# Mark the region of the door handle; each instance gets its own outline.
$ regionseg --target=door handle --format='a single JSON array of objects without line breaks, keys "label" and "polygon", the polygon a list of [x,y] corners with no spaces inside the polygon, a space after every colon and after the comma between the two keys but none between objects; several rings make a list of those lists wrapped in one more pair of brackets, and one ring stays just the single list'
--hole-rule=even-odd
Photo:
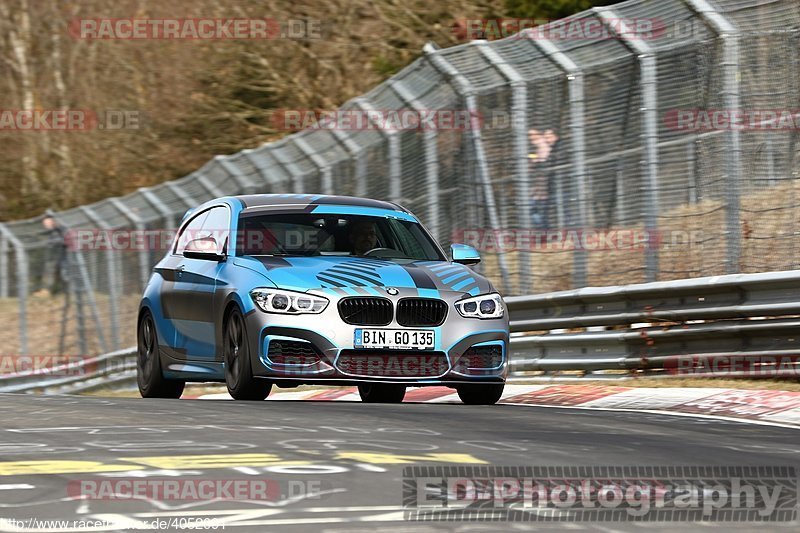
[{"label": "door handle", "polygon": [[177,274],[178,278],[181,278],[185,269],[185,265],[179,265],[176,269]]}]

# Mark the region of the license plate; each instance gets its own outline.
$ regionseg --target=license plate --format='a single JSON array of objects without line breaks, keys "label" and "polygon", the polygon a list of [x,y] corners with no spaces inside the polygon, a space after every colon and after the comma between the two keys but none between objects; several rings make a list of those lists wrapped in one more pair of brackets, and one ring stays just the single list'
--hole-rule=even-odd
[{"label": "license plate", "polygon": [[359,328],[355,330],[354,339],[354,347],[359,348],[415,349],[419,350],[432,349],[435,347],[435,331],[429,330],[387,329],[373,329]]}]

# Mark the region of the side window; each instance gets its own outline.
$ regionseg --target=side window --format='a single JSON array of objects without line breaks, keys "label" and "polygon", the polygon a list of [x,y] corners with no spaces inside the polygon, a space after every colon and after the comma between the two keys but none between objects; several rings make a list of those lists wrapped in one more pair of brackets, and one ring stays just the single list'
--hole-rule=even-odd
[{"label": "side window", "polygon": [[208,211],[208,215],[203,224],[201,232],[203,237],[212,236],[218,244],[220,252],[226,252],[229,240],[230,222],[229,210],[225,207],[215,207]]},{"label": "side window", "polygon": [[225,207],[216,207],[205,211],[190,221],[183,229],[178,237],[174,254],[182,254],[188,242],[197,239],[209,237],[214,237],[222,251],[228,239],[230,223],[228,209]]},{"label": "side window", "polygon": [[175,254],[182,254],[186,245],[189,241],[199,237],[198,235],[208,215],[209,211],[205,211],[191,220],[181,231],[177,239],[174,251]]}]

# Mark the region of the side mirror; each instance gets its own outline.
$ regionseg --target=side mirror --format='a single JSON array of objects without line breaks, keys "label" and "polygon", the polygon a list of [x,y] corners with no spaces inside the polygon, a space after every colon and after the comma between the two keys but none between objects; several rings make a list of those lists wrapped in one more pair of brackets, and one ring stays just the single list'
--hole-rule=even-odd
[{"label": "side mirror", "polygon": [[200,238],[189,241],[184,249],[183,255],[187,258],[217,261],[224,261],[226,256],[221,250],[217,242],[214,238],[209,236],[209,237]]},{"label": "side mirror", "polygon": [[479,252],[473,247],[463,244],[451,244],[450,248],[451,252],[452,261],[458,263],[467,265],[476,264],[481,260]]}]

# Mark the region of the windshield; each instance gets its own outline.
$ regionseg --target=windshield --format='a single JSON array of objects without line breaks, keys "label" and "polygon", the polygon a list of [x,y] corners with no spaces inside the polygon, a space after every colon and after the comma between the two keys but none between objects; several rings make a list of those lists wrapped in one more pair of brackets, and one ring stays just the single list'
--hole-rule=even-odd
[{"label": "windshield", "polygon": [[266,214],[255,213],[240,215],[237,254],[244,255],[312,256],[363,256],[387,259],[434,260],[444,260],[440,250],[419,223],[383,217],[354,215],[324,215],[309,213],[285,214]]}]

